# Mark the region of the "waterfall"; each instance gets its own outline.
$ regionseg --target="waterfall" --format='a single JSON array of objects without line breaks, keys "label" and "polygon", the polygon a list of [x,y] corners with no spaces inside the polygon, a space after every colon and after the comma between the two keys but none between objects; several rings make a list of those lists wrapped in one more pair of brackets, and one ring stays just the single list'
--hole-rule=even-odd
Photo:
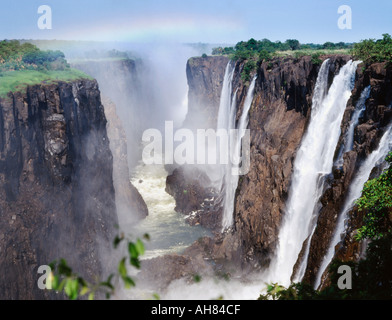
[{"label": "waterfall", "polygon": [[[244,134],[249,122],[248,114],[252,103],[256,79],[256,74],[253,78],[250,84],[244,103],[242,114],[236,126],[237,105],[235,100],[236,94],[232,95],[232,82],[235,64],[230,61],[226,68],[222,90],[219,110],[217,128],[225,130],[228,135],[228,163],[221,166],[221,173],[219,185],[221,192],[220,200],[223,208],[222,227],[223,230],[230,227],[233,222],[233,214],[234,210],[235,194],[238,184],[239,179],[238,174],[233,174],[238,167],[241,156],[241,150]],[[232,131],[237,128],[236,132]]]},{"label": "waterfall", "polygon": [[371,153],[362,164],[355,177],[351,183],[345,203],[339,217],[333,239],[332,239],[327,253],[323,260],[318,272],[314,287],[318,288],[321,282],[321,279],[323,274],[333,258],[336,246],[341,240],[341,236],[345,230],[345,223],[348,214],[354,205],[356,200],[361,196],[364,185],[369,178],[370,175],[373,168],[377,166],[383,162],[388,153],[391,149],[392,125],[390,125],[380,141],[378,148]]},{"label": "waterfall", "polygon": [[351,120],[349,128],[347,132],[345,147],[344,152],[352,151],[353,147],[354,135],[354,131],[357,125],[358,125],[359,119],[365,110],[366,108],[366,104],[365,106],[366,101],[369,97],[370,93],[370,85],[364,89],[356,105],[356,107]]},{"label": "waterfall", "polygon": [[366,108],[366,101],[369,97],[370,93],[370,85],[364,89],[361,94],[356,104],[355,109],[352,115],[350,122],[349,127],[346,133],[344,141],[344,146],[341,150],[336,164],[339,167],[343,165],[343,157],[344,153],[351,151],[353,149],[354,135],[354,131],[357,126],[359,122],[359,119],[362,115]]},{"label": "waterfall", "polygon": [[[312,104],[312,112],[310,122],[302,141],[295,160],[292,180],[284,218],[279,234],[279,241],[276,254],[269,269],[271,280],[286,286],[290,284],[290,279],[296,262],[305,240],[309,242],[317,220],[319,199],[323,191],[324,179],[332,172],[333,160],[340,133],[340,126],[347,103],[354,85],[355,73],[359,62],[349,61],[335,77],[328,92],[328,82],[329,60],[325,60],[321,66],[316,83]],[[295,281],[301,281],[306,265],[310,245],[306,245],[304,255]]]},{"label": "waterfall", "polygon": [[227,65],[225,72],[222,88],[220,100],[220,104],[219,108],[218,115],[217,129],[226,129],[234,126],[229,116],[233,113],[232,110],[232,103],[233,105],[232,96],[232,82],[234,74],[235,67],[234,63],[230,61]]}]

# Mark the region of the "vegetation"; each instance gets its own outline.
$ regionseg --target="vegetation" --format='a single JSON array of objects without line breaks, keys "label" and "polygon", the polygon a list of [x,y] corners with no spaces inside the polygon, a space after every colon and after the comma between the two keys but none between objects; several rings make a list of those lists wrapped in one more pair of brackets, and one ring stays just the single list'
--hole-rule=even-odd
[{"label": "vegetation", "polygon": [[244,65],[243,70],[241,74],[241,79],[246,82],[251,80],[250,77],[251,72],[256,69],[257,63],[255,60],[249,59],[251,60],[246,61],[246,62]]},{"label": "vegetation", "polygon": [[[390,165],[387,170],[377,178],[368,181],[365,185],[361,197],[357,202],[358,210],[365,212],[364,224],[358,231],[356,238],[357,241],[364,240],[370,241],[366,251],[366,258],[357,262],[343,262],[335,260],[330,266],[329,271],[331,278],[331,284],[321,291],[315,290],[307,284],[299,283],[295,283],[286,288],[277,284],[270,284],[267,288],[267,293],[259,297],[260,300],[291,300],[322,299],[392,299],[392,293],[392,202],[392,168]],[[337,285],[340,276],[337,271],[339,266],[343,264],[348,265],[352,271],[352,289],[339,289]],[[392,152],[386,158],[387,164],[392,165]]]},{"label": "vegetation", "polygon": [[75,69],[69,69],[62,71],[46,71],[30,70],[16,71],[0,72],[0,97],[5,97],[10,91],[14,92],[24,90],[27,86],[42,83],[48,84],[55,83],[59,81],[71,81],[79,79],[93,79],[80,71]]},{"label": "vegetation", "polygon": [[0,42],[0,72],[8,71],[29,70],[64,70],[70,67],[69,66],[62,51],[51,51],[53,50],[42,51],[35,46],[29,43],[20,44],[20,42],[16,40],[8,41],[5,40]]},{"label": "vegetation", "polygon": [[[144,255],[145,249],[142,239],[137,239],[135,243],[126,238],[122,235],[116,237],[114,241],[114,248],[118,247],[122,241],[126,241],[126,246],[128,255],[122,258],[118,264],[117,271],[113,273],[105,280],[94,283],[89,283],[82,277],[76,273],[73,272],[72,268],[68,266],[66,260],[62,259],[58,262],[55,261],[50,264],[51,270],[50,276],[46,282],[46,287],[51,290],[54,290],[58,292],[64,292],[69,299],[74,300],[78,299],[80,297],[86,297],[90,300],[93,300],[98,292],[105,293],[107,299],[108,299],[115,294],[116,286],[115,284],[122,280],[122,282],[127,289],[135,286],[135,281],[128,275],[128,265],[140,270],[140,256]],[[149,240],[149,235],[145,234],[144,239]]]},{"label": "vegetation", "polygon": [[233,47],[224,47],[226,48],[218,47],[213,49],[212,52],[213,55],[227,55],[239,53],[249,52],[259,52],[264,50],[270,53],[301,50],[336,50],[349,49],[353,47],[353,44],[348,44],[341,42],[337,43],[327,42],[324,44],[301,44],[298,40],[294,39],[289,39],[284,42],[279,41],[273,42],[267,39],[265,39],[258,41],[252,38],[248,41],[243,41],[239,42]]},{"label": "vegetation", "polygon": [[65,58],[64,54],[60,51],[53,51],[51,50],[43,51],[39,49],[33,44],[27,43],[20,44],[19,41],[14,40],[12,41],[0,41],[0,97],[5,97],[8,92],[22,90],[28,86],[44,82],[51,83],[58,81],[69,81],[82,78],[92,79],[78,70],[71,69]]},{"label": "vegetation", "polygon": [[392,39],[391,35],[387,34],[383,34],[383,38],[378,40],[372,39],[367,39],[355,44],[353,48],[352,53],[356,58],[361,60],[367,64],[378,62],[387,62],[388,65],[391,65],[392,61]]},{"label": "vegetation", "polygon": [[267,39],[265,39],[258,41],[252,38],[248,41],[243,41],[239,42],[233,47],[217,47],[212,50],[212,55],[228,55],[233,61],[246,61],[241,76],[243,81],[250,81],[250,75],[261,62],[268,61],[275,57],[284,56],[292,56],[296,58],[299,58],[306,55],[312,56],[312,62],[317,64],[321,63],[320,55],[327,53],[342,52],[348,53],[349,49],[354,45],[341,42],[337,43],[327,42],[323,45],[313,44],[301,44],[297,39],[289,39],[284,42],[279,41],[273,42]]},{"label": "vegetation", "polygon": [[[366,183],[363,189],[361,198],[357,202],[359,210],[365,211],[364,224],[358,231],[357,240],[370,239],[376,240],[385,238],[392,233],[392,167],[390,167],[377,178],[371,180]],[[390,166],[392,163],[392,153],[390,153],[386,159],[387,162]]]},{"label": "vegetation", "polygon": [[[287,288],[275,283],[267,285],[266,293],[259,296],[258,300],[325,300],[332,299],[336,300],[361,299],[392,299],[392,221],[391,217],[392,199],[392,166],[389,166],[379,177],[368,181],[365,185],[361,197],[357,202],[359,211],[365,211],[364,225],[358,231],[356,240],[370,240],[366,253],[366,258],[357,262],[342,262],[334,259],[329,268],[330,285],[320,291],[314,289],[306,283],[293,283]],[[72,270],[63,259],[58,263],[51,263],[52,273],[47,286],[57,291],[63,291],[71,300],[87,295],[88,299],[94,299],[97,292],[103,290],[109,299],[115,292],[115,285],[116,279],[122,280],[126,288],[134,287],[136,282],[128,275],[127,264],[139,269],[140,265],[139,257],[144,254],[144,243],[139,239],[135,242],[130,241],[122,235],[116,237],[113,245],[116,249],[120,243],[125,240],[129,256],[123,257],[118,264],[117,272],[110,275],[106,280],[91,284],[86,281]],[[352,271],[352,288],[342,289],[338,286],[339,275],[338,268],[343,264],[349,266]],[[387,164],[392,165],[392,152],[386,158]],[[194,275],[194,282],[200,282],[202,278],[198,275]],[[145,235],[145,239],[149,239],[149,235]],[[159,299],[159,295],[154,297]]]},{"label": "vegetation", "polygon": [[267,39],[259,40],[251,39],[247,41],[238,42],[234,47],[217,47],[212,50],[212,55],[228,55],[232,60],[249,61],[251,60],[257,63],[248,64],[247,68],[243,72],[243,78],[249,80],[249,71],[253,71],[250,66],[254,66],[263,61],[269,60],[275,57],[286,56],[291,56],[298,58],[308,55],[312,57],[312,63],[321,64],[320,56],[326,54],[352,54],[355,58],[363,61],[367,64],[378,62],[387,62],[389,66],[392,62],[392,36],[386,33],[383,38],[378,40],[372,39],[363,40],[358,43],[347,43],[341,42],[335,43],[331,42],[327,42],[323,44],[301,44],[297,39],[289,39],[284,42],[279,41],[273,42]]}]

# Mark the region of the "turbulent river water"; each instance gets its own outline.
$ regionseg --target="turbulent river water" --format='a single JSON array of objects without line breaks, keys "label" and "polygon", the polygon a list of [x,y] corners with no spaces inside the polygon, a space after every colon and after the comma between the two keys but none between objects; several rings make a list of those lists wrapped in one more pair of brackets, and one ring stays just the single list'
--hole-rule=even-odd
[{"label": "turbulent river water", "polygon": [[145,233],[149,233],[151,240],[146,242],[146,252],[142,259],[151,258],[171,253],[180,253],[200,237],[211,235],[209,231],[199,225],[195,226],[190,226],[185,220],[185,216],[175,211],[175,199],[165,191],[167,172],[163,165],[147,165],[142,162],[133,171],[131,179],[132,184],[136,187],[145,201],[149,211],[149,215],[132,231],[132,235],[141,236]]}]

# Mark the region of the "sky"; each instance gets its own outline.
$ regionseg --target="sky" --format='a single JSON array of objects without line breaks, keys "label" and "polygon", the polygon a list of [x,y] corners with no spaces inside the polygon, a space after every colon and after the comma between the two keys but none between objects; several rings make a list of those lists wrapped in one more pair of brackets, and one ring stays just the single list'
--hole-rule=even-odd
[{"label": "sky", "polygon": [[[110,41],[131,42],[222,43],[234,44],[243,40],[268,38],[273,41],[291,39],[297,39],[302,43],[323,43],[327,41],[338,42],[354,42],[370,38],[381,38],[383,33],[392,33],[392,0],[275,0],[271,1],[261,0],[86,0],[0,0],[1,5],[0,16],[0,39],[44,39]],[[50,6],[52,13],[52,29],[39,29],[37,22],[42,14],[37,13],[41,4]],[[343,5],[350,5],[352,16],[351,30],[338,28],[338,19],[343,15],[338,13],[338,8]]]}]

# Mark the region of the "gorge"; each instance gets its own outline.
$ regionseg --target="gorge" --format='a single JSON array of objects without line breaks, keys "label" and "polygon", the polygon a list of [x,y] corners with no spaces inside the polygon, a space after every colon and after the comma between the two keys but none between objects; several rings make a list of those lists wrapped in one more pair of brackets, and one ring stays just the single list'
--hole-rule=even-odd
[{"label": "gorge", "polygon": [[[138,285],[120,298],[142,299],[157,291],[162,298],[213,298],[256,299],[267,283],[276,282],[286,286],[293,282],[304,282],[319,290],[329,283],[328,265],[335,257],[343,261],[357,261],[362,258],[366,243],[353,241],[357,230],[364,221],[353,202],[360,197],[365,182],[381,173],[385,166],[384,160],[391,148],[392,92],[392,68],[385,63],[365,64],[346,54],[322,55],[319,62],[307,55],[299,57],[277,57],[261,61],[246,80],[242,75],[245,65],[243,60],[232,61],[225,55],[192,57],[188,51],[175,65],[170,76],[176,82],[160,87],[152,78],[162,76],[147,59],[142,62],[129,58],[116,60],[70,59],[72,67],[85,72],[90,78],[29,86],[23,91],[10,93],[0,99],[0,201],[2,217],[0,224],[0,266],[9,276],[0,283],[0,297],[10,299],[62,298],[54,293],[37,289],[37,267],[63,257],[87,279],[106,274],[114,267],[112,241],[118,229],[137,236],[147,233],[151,236],[139,272],[134,274]],[[146,129],[156,128],[164,132],[164,122],[172,120],[176,110],[183,114],[175,122],[176,128],[195,132],[199,129],[238,129],[240,134],[228,140],[230,154],[236,164],[145,164],[142,160],[142,134]],[[233,175],[233,170],[245,164],[246,155],[250,157],[248,170]],[[187,107],[186,114],[178,110],[184,106],[184,94]],[[196,275],[202,277],[200,283],[194,281]]]},{"label": "gorge", "polygon": [[[370,171],[382,164],[390,148],[389,126],[391,113],[390,70],[382,64],[374,64],[364,69],[359,61],[352,61],[352,57],[346,55],[324,56],[322,64],[314,64],[308,56],[299,59],[281,58],[262,63],[256,72],[257,77],[253,101],[249,113],[249,126],[251,134],[251,165],[249,173],[240,178],[236,192],[232,214],[234,221],[231,231],[216,236],[209,244],[209,254],[215,258],[234,262],[245,274],[250,270],[259,270],[260,274],[257,281],[269,283],[276,282],[287,285],[292,281],[303,281],[319,288],[321,280],[327,277],[326,266],[336,255],[344,261],[358,260],[362,256],[364,248],[360,248],[353,240],[355,234],[350,227],[353,201],[360,197],[363,185],[371,176]],[[217,90],[214,86],[200,90],[201,83],[208,84],[212,76],[204,68],[214,63],[220,68],[220,82],[223,87],[228,75],[221,57],[209,57],[188,62],[189,95],[196,98],[199,106],[211,109]],[[238,106],[236,120],[240,118],[249,83],[243,83],[239,78],[243,64],[237,62],[232,77],[231,95],[220,97]],[[198,189],[197,181],[189,178],[189,182],[180,182],[180,188],[185,187]],[[183,194],[177,192],[177,203],[183,203]],[[290,202],[300,207],[290,214]],[[215,100],[215,116],[220,111],[219,103]],[[222,96],[227,94],[226,88],[221,87]],[[194,88],[203,93],[198,96],[196,92],[191,92]],[[192,99],[188,115],[192,114]],[[300,170],[301,156],[305,160]],[[306,174],[314,175],[307,181]],[[203,223],[203,212],[198,220]],[[317,123],[317,112],[321,113]],[[208,221],[209,212],[204,215]],[[286,259],[291,255],[291,263]],[[216,118],[212,111],[210,117]]]}]

